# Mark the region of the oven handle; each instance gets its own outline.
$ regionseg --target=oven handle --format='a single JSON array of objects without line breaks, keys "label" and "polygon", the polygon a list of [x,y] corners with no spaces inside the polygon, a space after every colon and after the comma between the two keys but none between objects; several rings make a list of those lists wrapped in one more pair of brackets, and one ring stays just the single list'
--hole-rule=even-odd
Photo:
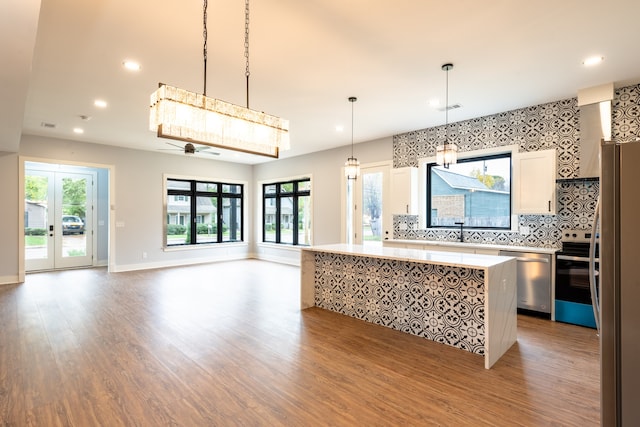
[{"label": "oven handle", "polygon": [[595,207],[591,233],[589,252],[589,281],[593,312],[596,325],[596,329],[599,336],[600,332],[600,303],[597,286],[596,285],[596,277],[598,273],[595,268],[595,263],[598,262],[596,255],[596,238],[600,213],[600,196],[598,196]]},{"label": "oven handle", "polygon": [[[556,255],[557,259],[560,260],[576,261],[581,262],[590,262],[590,257],[571,256],[565,255]],[[595,263],[599,263],[599,258],[594,258]]]}]

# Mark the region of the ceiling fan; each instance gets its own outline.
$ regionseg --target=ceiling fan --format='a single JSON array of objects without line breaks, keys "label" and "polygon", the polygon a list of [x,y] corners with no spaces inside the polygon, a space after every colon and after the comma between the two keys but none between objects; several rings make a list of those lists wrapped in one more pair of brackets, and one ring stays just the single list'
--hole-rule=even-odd
[{"label": "ceiling fan", "polygon": [[213,147],[205,146],[197,146],[191,143],[187,143],[183,146],[167,142],[167,144],[176,148],[170,148],[160,149],[162,150],[183,151],[187,155],[192,155],[198,153],[206,154],[216,156],[221,154],[218,152],[206,151],[211,149]]}]

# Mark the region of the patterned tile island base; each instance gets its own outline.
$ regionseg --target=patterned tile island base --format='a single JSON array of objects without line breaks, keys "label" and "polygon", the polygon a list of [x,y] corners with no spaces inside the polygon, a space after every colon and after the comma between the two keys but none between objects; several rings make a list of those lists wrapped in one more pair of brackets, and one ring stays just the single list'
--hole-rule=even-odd
[{"label": "patterned tile island base", "polygon": [[485,368],[492,366],[516,340],[516,327],[515,262],[512,258],[452,253],[431,252],[432,256],[425,257],[420,254],[429,252],[387,248],[375,249],[345,245],[327,245],[303,250],[301,266],[301,307],[315,306],[459,348],[485,357]]}]

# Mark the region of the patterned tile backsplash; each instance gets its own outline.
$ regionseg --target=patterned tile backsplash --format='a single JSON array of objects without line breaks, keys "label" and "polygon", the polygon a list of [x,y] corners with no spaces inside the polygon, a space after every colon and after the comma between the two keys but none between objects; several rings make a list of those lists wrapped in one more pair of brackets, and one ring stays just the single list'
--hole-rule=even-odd
[{"label": "patterned tile backsplash", "polygon": [[[461,152],[518,144],[521,153],[555,148],[557,155],[557,179],[571,179],[579,176],[580,135],[579,131],[579,109],[576,98],[564,100],[449,124],[448,129],[448,140],[457,144]],[[519,227],[529,227],[529,235],[514,232],[482,231],[465,231],[465,238],[468,242],[550,248],[559,248],[562,229],[586,229],[590,228],[599,191],[598,181],[558,181],[556,188],[558,206],[557,215],[518,215]],[[393,167],[418,166],[419,159],[435,156],[436,146],[444,139],[445,125],[393,136]],[[640,84],[615,90],[613,103],[612,134],[614,140],[627,142],[638,139],[640,131]],[[419,218],[412,215],[393,215],[394,239],[456,241],[459,233],[453,229],[419,229]]]},{"label": "patterned tile backsplash", "polygon": [[[582,182],[561,182],[557,184],[558,210],[557,215],[518,215],[519,227],[529,227],[529,234],[525,236],[518,232],[484,231],[465,230],[465,241],[475,243],[550,248],[560,248],[561,231],[567,229],[590,229],[599,189],[599,184],[596,180]],[[418,216],[412,215],[394,215],[394,238],[406,240],[421,240],[454,241],[459,240],[459,231],[455,229],[418,229]]]}]

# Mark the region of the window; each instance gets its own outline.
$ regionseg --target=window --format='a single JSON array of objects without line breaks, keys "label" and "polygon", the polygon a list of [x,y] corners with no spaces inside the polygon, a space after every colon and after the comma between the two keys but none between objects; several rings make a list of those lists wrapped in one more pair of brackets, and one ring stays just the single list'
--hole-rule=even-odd
[{"label": "window", "polygon": [[311,214],[310,209],[311,197],[310,193],[311,187],[310,178],[284,182],[263,184],[263,242],[277,243],[295,245],[310,245],[311,239]]},{"label": "window", "polygon": [[466,228],[499,229],[511,229],[511,153],[461,159],[457,163],[445,168],[434,163],[427,165],[427,227],[431,228],[442,227],[456,227],[456,222],[463,222]]},{"label": "window", "polygon": [[243,186],[239,184],[220,183],[178,179],[167,179],[166,231],[165,240],[167,246],[190,245],[243,241],[243,236]]}]

